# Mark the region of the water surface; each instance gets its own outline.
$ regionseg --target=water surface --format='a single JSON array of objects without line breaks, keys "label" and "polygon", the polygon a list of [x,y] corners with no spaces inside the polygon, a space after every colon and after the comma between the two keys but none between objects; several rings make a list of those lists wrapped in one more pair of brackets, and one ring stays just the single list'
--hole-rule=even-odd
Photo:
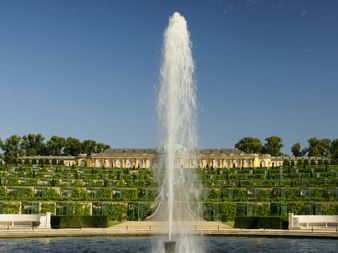
[{"label": "water surface", "polygon": [[[55,253],[59,252],[86,253],[107,252],[120,253],[151,252],[152,246],[156,244],[160,238],[156,237],[90,237],[86,238],[82,237],[75,237],[73,238],[52,238],[30,239],[18,239],[0,240],[0,252],[9,252],[13,253],[30,252],[38,253],[47,252],[51,252]],[[250,237],[219,237],[205,236],[200,238],[199,242],[203,244],[206,253],[227,253],[234,252],[238,253],[255,252],[280,253],[285,252],[294,253],[336,253],[338,250],[338,240],[331,239],[277,238],[266,238],[260,237],[256,238]]]}]

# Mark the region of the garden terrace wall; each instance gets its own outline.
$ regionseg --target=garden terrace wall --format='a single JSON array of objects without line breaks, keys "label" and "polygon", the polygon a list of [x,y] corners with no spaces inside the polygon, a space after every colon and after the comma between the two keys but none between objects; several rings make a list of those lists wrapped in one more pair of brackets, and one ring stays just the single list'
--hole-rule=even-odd
[{"label": "garden terrace wall", "polygon": [[[113,219],[124,220],[128,219],[137,220],[142,219],[155,204],[159,191],[159,187],[155,180],[155,170],[149,169],[87,168],[55,166],[2,166],[0,168],[0,213],[37,213],[50,211],[54,214],[71,215],[108,215]],[[297,214],[333,215],[338,214],[338,166],[311,165],[306,166],[275,168],[194,169],[202,185],[200,200],[193,207],[198,214],[208,220],[234,220],[234,216],[268,216],[272,215],[283,216],[290,212]],[[189,169],[185,171],[186,177],[193,170]]]}]

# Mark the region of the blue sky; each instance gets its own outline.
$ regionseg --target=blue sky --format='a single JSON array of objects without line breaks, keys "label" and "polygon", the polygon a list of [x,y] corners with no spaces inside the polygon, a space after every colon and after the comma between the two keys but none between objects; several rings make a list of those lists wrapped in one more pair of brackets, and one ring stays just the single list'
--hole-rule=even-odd
[{"label": "blue sky", "polygon": [[67,0],[0,0],[0,138],[4,139],[13,134],[41,133],[48,138],[52,135],[71,136],[81,139],[88,138],[107,143],[115,147],[152,147],[157,145],[156,97],[159,86],[159,74],[163,33],[173,12],[178,11],[187,19],[193,45],[193,55],[196,65],[199,141],[201,147],[232,147],[243,136],[254,136],[263,139],[274,134],[282,137],[285,147],[283,151],[289,153],[292,143],[301,142],[304,146],[310,137],[337,138],[338,120],[337,114],[338,104],[338,1],[334,0],[179,0],[147,0],[141,1],[121,0],[79,1]]}]

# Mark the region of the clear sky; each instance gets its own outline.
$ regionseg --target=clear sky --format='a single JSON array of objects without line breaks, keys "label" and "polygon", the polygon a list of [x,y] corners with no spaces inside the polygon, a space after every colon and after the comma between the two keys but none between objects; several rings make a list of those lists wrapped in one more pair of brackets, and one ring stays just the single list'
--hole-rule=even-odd
[{"label": "clear sky", "polygon": [[196,65],[199,141],[201,147],[232,147],[243,136],[254,136],[263,139],[274,134],[282,137],[285,147],[283,151],[289,153],[292,143],[301,142],[304,146],[310,137],[329,138],[338,138],[338,68],[338,0],[332,0],[162,0],[53,0],[0,0],[0,138],[4,139],[13,134],[41,133],[48,138],[52,135],[77,137],[82,140],[88,138],[109,144],[114,147],[153,147],[157,145],[156,98],[159,85],[159,74],[163,33],[173,12],[178,11],[187,19],[193,45],[193,55]]}]

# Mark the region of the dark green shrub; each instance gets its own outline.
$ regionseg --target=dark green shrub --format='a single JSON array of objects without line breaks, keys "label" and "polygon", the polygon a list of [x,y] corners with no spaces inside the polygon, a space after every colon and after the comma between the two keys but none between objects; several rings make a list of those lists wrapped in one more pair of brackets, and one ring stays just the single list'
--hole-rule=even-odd
[{"label": "dark green shrub", "polygon": [[220,217],[222,221],[229,221],[227,220],[233,221],[235,217],[236,213],[236,203],[221,203],[220,210]]},{"label": "dark green shrub", "polygon": [[55,229],[64,228],[74,228],[95,227],[108,227],[108,216],[51,216],[51,224],[52,228],[57,228]]},{"label": "dark green shrub", "polygon": [[117,221],[122,221],[127,220],[128,216],[128,207],[126,203],[116,203],[112,202],[109,207],[107,211],[107,214],[110,220]]},{"label": "dark green shrub", "polygon": [[247,216],[245,217],[235,217],[235,228],[258,229],[257,228],[278,229],[287,229],[288,227],[288,221],[287,217],[273,216],[265,216],[259,217]]}]

